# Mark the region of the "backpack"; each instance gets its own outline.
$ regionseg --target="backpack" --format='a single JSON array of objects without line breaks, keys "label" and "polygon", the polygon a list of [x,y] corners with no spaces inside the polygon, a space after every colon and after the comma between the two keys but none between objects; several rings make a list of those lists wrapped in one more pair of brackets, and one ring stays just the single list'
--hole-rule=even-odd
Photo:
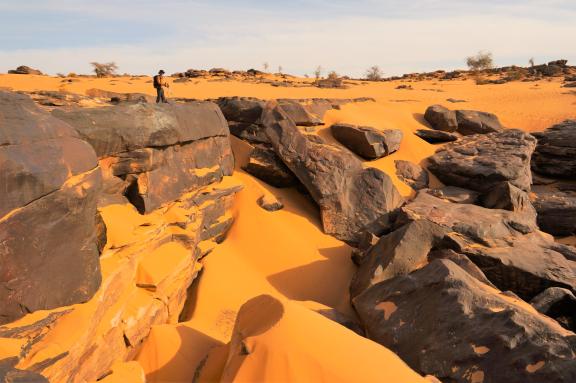
[{"label": "backpack", "polygon": [[155,75],[153,78],[154,89],[155,88],[161,88],[160,77],[159,75]]}]

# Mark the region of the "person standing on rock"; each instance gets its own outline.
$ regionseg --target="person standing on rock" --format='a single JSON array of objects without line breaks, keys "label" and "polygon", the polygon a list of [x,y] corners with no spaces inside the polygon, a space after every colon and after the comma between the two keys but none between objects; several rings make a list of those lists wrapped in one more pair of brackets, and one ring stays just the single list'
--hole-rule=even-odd
[{"label": "person standing on rock", "polygon": [[157,96],[156,103],[165,103],[169,102],[166,99],[164,92],[164,87],[167,88],[169,87],[169,84],[165,81],[163,76],[165,72],[161,69],[158,74],[159,75],[154,76],[153,80],[154,88],[155,88],[157,92]]}]

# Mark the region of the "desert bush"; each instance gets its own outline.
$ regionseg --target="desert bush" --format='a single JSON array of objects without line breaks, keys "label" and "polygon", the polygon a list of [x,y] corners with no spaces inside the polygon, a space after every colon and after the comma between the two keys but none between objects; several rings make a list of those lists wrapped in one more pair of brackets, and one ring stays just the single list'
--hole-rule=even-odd
[{"label": "desert bush", "polygon": [[534,58],[530,58],[529,61],[529,63],[530,67],[534,67],[535,65],[535,60]]},{"label": "desert bush", "polygon": [[284,67],[280,66],[278,68],[278,73],[281,74],[283,73],[283,68]]},{"label": "desert bush", "polygon": [[366,74],[366,78],[369,80],[374,81],[378,81],[382,79],[383,75],[383,73],[379,66],[373,66],[367,70]]},{"label": "desert bush", "polygon": [[318,80],[320,79],[322,75],[323,69],[321,66],[318,66],[314,72],[315,79]]},{"label": "desert bush", "polygon": [[75,72],[71,72],[69,73],[68,73],[67,77],[73,78],[77,77],[77,74]]},{"label": "desert bush", "polygon": [[333,79],[338,79],[340,77],[335,71],[331,71],[328,75],[328,79],[335,80]]},{"label": "desert bush", "polygon": [[110,76],[114,74],[118,68],[118,67],[114,62],[104,63],[92,62],[91,64],[95,73],[97,77],[106,77]]},{"label": "desert bush", "polygon": [[475,56],[471,56],[466,59],[466,63],[470,70],[475,71],[485,70],[493,68],[493,60],[492,53],[488,52],[480,51]]},{"label": "desert bush", "polygon": [[268,72],[269,68],[269,64],[268,62],[264,62],[263,65],[263,70],[264,72]]}]

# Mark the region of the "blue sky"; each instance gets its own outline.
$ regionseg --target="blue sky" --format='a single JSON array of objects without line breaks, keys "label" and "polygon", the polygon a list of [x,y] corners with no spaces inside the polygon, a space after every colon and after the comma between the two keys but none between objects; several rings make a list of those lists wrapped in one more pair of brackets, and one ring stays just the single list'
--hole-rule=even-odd
[{"label": "blue sky", "polygon": [[389,75],[418,71],[460,68],[464,66],[464,58],[481,50],[492,51],[499,65],[526,64],[532,56],[539,63],[562,57],[576,63],[576,0],[570,0],[412,0],[330,0],[252,1],[128,0],[30,0],[18,2],[1,0],[0,5],[0,73],[22,64],[36,67],[49,73],[90,72],[90,61],[115,61],[124,73],[154,73],[162,66],[168,73],[194,68],[225,67],[231,69],[261,68],[265,61],[274,69],[281,65],[286,73],[311,74],[317,66],[343,74],[361,76],[371,65],[378,65]]}]

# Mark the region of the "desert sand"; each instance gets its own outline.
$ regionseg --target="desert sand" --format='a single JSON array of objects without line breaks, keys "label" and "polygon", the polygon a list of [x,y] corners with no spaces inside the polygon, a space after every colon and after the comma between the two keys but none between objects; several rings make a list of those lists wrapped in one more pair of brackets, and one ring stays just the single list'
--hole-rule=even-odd
[{"label": "desert sand", "polygon": [[[350,259],[351,248],[343,242],[323,233],[317,208],[304,196],[292,189],[277,189],[249,175],[241,169],[247,155],[246,144],[232,136],[232,145],[236,159],[234,180],[245,186],[236,198],[233,212],[235,221],[225,241],[203,259],[201,277],[195,281],[193,306],[187,308],[184,321],[179,325],[156,325],[135,359],[139,365],[113,367],[114,374],[102,381],[135,381],[143,370],[148,382],[192,382],[198,366],[204,365],[199,381],[249,382],[254,381],[280,382],[293,381],[419,382],[424,380],[388,350],[313,311],[314,306],[329,307],[354,317],[348,290],[355,268]],[[402,195],[409,196],[415,192],[395,176],[394,159],[421,163],[438,149],[412,134],[424,127],[423,113],[428,105],[441,104],[448,107],[481,110],[497,114],[504,126],[532,132],[541,131],[556,123],[575,117],[576,95],[561,87],[558,81],[514,82],[503,85],[477,85],[471,80],[411,82],[413,90],[395,89],[402,81],[367,83],[357,81],[347,89],[320,89],[313,87],[274,87],[264,84],[199,79],[184,83],[172,83],[167,97],[210,99],[226,96],[248,96],[263,99],[286,98],[345,98],[372,97],[376,102],[353,103],[327,113],[324,126],[316,132],[329,142],[334,142],[328,127],[337,122],[367,125],[380,129],[400,129],[405,133],[399,152],[364,165],[380,168],[390,175]],[[56,90],[82,94],[93,88],[123,93],[133,92],[155,94],[149,77],[75,78],[70,82],[47,76],[0,75],[0,87],[18,91]],[[118,205],[105,208],[104,213],[122,217],[124,224],[108,228],[109,246],[129,240],[140,216],[126,212],[126,207]],[[284,209],[274,212],[264,211],[256,202],[262,195],[273,195],[285,205]],[[247,357],[238,354],[242,346],[254,349]],[[451,104],[447,98],[465,100],[465,103]],[[575,244],[574,238],[565,238],[562,242]],[[244,346],[239,334],[247,338]],[[174,249],[165,249],[168,254],[174,254]],[[436,186],[440,183],[434,179],[431,184]],[[240,312],[240,306],[250,301]]]}]

